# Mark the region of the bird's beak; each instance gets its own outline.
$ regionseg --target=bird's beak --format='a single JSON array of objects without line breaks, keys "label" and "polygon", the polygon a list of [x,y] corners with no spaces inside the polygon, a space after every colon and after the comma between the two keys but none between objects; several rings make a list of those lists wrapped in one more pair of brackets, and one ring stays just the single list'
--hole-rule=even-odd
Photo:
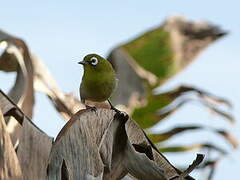
[{"label": "bird's beak", "polygon": [[85,65],[86,63],[84,60],[79,62],[78,63],[78,64]]}]

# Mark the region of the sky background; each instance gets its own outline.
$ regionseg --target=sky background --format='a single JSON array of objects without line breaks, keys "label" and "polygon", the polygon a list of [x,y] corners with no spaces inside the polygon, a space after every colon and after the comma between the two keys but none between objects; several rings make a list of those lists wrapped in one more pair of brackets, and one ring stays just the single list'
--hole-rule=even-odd
[{"label": "sky background", "polygon": [[[230,131],[240,139],[240,134],[239,111],[240,105],[239,96],[240,86],[239,81],[240,73],[239,36],[240,32],[239,11],[240,2],[236,0],[220,1],[213,0],[209,1],[205,0],[197,1],[184,0],[180,1],[174,0],[164,1],[142,1],[134,0],[128,1],[124,0],[120,1],[59,1],[54,0],[50,1],[43,0],[41,1],[5,1],[1,2],[1,15],[0,28],[12,34],[24,39],[32,51],[42,59],[52,73],[60,87],[65,92],[74,92],[78,97],[78,90],[82,75],[82,68],[76,63],[87,54],[94,52],[106,57],[111,49],[115,47],[120,43],[123,43],[149,29],[160,25],[166,17],[174,15],[183,15],[192,20],[200,20],[209,21],[220,26],[231,33],[229,35],[213,44],[208,48],[198,57],[196,61],[181,73],[169,81],[163,88],[164,90],[172,88],[181,84],[188,84],[200,87],[217,95],[227,98],[233,103],[234,107],[233,113],[238,121],[234,127],[224,120],[211,114],[203,107],[195,103],[186,105],[179,111],[159,126],[157,130],[164,130],[177,125],[182,125],[192,123],[206,124],[212,127],[224,128]],[[239,150],[233,151],[224,140],[205,130],[204,132],[194,132],[190,138],[187,132],[180,137],[176,137],[167,144],[191,144],[194,142],[200,142],[211,141],[226,148],[233,153],[225,157],[219,164],[214,180],[218,180],[233,179],[239,176],[240,164],[239,158],[240,154]],[[44,95],[36,93],[36,104],[34,112],[34,121],[39,127],[52,136],[56,136],[59,131],[65,123],[55,110],[49,101]],[[190,153],[180,153],[176,155],[169,154],[165,154],[170,161],[174,164],[179,164],[190,163],[194,159],[197,152]],[[7,74],[0,72],[0,81],[1,87],[5,92],[9,89],[14,81],[15,74]],[[205,173],[192,173],[196,178],[204,180],[206,175]]]}]

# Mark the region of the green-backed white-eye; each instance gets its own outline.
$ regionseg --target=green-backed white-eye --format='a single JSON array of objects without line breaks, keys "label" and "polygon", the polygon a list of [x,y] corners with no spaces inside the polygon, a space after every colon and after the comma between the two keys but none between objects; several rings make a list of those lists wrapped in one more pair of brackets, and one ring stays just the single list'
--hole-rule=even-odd
[{"label": "green-backed white-eye", "polygon": [[86,108],[96,109],[95,107],[91,107],[87,105],[85,103],[85,100],[88,100],[96,102],[102,102],[108,100],[109,103],[112,109],[118,112],[119,112],[111,103],[109,99],[111,95],[116,87],[117,83],[116,75],[114,70],[110,62],[107,60],[96,54],[89,54],[84,57],[83,61],[79,62],[79,64],[82,64],[84,68],[84,73],[82,79],[82,81],[80,87],[80,95],[81,101],[84,105],[85,104]]}]

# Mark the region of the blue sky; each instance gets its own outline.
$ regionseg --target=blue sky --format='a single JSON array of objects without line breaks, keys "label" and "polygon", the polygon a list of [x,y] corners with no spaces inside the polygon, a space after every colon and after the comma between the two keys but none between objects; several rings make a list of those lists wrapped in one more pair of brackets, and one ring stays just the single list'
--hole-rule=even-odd
[{"label": "blue sky", "polygon": [[[78,97],[78,89],[83,70],[76,63],[86,54],[93,52],[106,56],[110,50],[120,43],[125,42],[150,28],[160,25],[166,17],[173,15],[183,15],[192,20],[205,20],[221,26],[224,29],[230,32],[228,36],[215,43],[201,54],[195,62],[185,70],[166,84],[162,89],[167,89],[174,87],[183,83],[188,84],[192,84],[224,97],[230,99],[234,105],[233,113],[238,121],[240,104],[239,97],[240,86],[238,82],[240,62],[239,47],[240,21],[238,22],[240,2],[236,0],[222,1],[211,0],[193,1],[188,0],[178,1],[174,0],[164,1],[139,1],[135,0],[129,1],[124,0],[122,1],[48,1],[45,0],[41,1],[5,1],[1,2],[1,17],[0,28],[8,32],[23,38],[28,44],[32,51],[38,55],[49,68],[63,91],[68,92],[74,92]],[[236,135],[240,140],[239,122],[233,127],[220,118],[214,116],[199,105],[195,104],[188,104],[159,127],[159,129],[166,129],[175,125],[182,125],[194,122],[194,123],[207,124],[212,127],[226,128]],[[37,93],[36,106],[34,120],[37,125],[54,137],[65,123],[56,112],[44,95]],[[240,154],[239,150],[226,157],[220,164],[214,179],[219,180],[230,179],[237,177],[240,164],[239,160]],[[181,137],[174,138],[171,142],[177,144],[180,142],[190,143],[210,140],[227,148],[229,148],[224,140],[218,138],[213,134],[204,131],[204,133],[194,133],[194,136],[190,137],[186,134]],[[192,154],[184,154],[175,155],[167,154],[167,157],[175,164],[187,161],[189,164],[195,156],[195,152]],[[0,84],[4,84],[3,90],[7,90],[10,86],[14,79],[14,75],[6,75],[0,72]],[[200,179],[204,179],[204,174],[197,174]]]}]

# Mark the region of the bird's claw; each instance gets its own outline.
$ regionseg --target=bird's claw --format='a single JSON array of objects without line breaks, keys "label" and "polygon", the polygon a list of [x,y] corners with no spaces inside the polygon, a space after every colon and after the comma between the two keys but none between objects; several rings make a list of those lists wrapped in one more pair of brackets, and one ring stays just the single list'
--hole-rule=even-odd
[{"label": "bird's claw", "polygon": [[129,118],[129,116],[123,112],[112,106],[111,109],[115,111],[117,115],[118,114],[120,116],[121,116],[127,119]]},{"label": "bird's claw", "polygon": [[86,105],[86,109],[90,109],[92,111],[96,112],[97,110],[97,108],[93,106],[90,106]]},{"label": "bird's claw", "polygon": [[117,110],[118,111],[114,110],[116,112],[114,116],[114,118],[120,119],[121,120],[125,122],[129,119],[129,116],[125,113],[121,111]]},{"label": "bird's claw", "polygon": [[115,111],[117,113],[122,114],[124,112],[122,112],[116,108],[112,106],[111,105],[111,109]]}]

